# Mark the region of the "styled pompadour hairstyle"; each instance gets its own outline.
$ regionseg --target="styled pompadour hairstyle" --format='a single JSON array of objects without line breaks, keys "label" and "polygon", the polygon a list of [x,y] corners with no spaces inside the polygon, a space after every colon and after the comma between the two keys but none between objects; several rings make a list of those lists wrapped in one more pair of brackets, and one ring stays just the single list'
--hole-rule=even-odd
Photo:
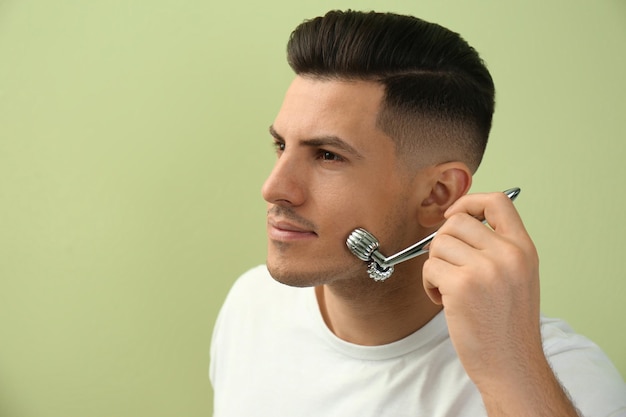
[{"label": "styled pompadour hairstyle", "polygon": [[288,62],[297,75],[334,79],[375,81],[384,85],[385,94],[377,122],[379,127],[396,141],[398,150],[415,153],[435,149],[443,158],[462,159],[472,170],[476,170],[483,156],[491,127],[495,103],[495,88],[490,74],[477,52],[460,35],[441,26],[415,17],[388,13],[348,11],[330,11],[326,15],[302,22],[292,33],[287,46]]}]

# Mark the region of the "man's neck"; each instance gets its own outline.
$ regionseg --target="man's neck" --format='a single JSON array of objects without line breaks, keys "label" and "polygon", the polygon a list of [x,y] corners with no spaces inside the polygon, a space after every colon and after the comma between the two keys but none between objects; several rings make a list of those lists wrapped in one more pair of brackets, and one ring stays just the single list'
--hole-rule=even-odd
[{"label": "man's neck", "polygon": [[441,307],[432,303],[424,291],[421,279],[421,265],[417,268],[398,268],[389,280],[384,282],[367,281],[357,284],[353,282],[340,282],[316,287],[316,294],[320,311],[329,329],[338,337],[350,343],[370,346],[387,344],[401,339],[413,333],[425,325],[440,311]]}]

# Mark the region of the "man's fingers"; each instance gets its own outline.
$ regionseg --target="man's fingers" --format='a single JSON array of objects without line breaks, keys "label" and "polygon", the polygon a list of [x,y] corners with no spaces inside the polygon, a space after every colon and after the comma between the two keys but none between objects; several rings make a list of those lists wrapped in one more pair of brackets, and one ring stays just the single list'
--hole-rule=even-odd
[{"label": "man's fingers", "polygon": [[490,193],[486,194],[472,194],[464,196],[455,202],[445,213],[446,218],[450,218],[456,214],[465,213],[480,220],[485,219],[491,228],[500,233],[504,234],[526,232],[523,224],[511,200],[503,193]]}]

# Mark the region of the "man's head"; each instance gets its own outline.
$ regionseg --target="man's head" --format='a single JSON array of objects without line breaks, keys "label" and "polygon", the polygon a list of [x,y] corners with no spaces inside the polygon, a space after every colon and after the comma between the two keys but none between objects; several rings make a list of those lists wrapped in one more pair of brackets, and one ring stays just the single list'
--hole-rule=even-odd
[{"label": "man's head", "polygon": [[[479,164],[490,128],[493,105],[493,83],[476,52],[457,35],[445,29],[411,17],[383,14],[348,12],[331,12],[325,16],[305,22],[293,32],[288,45],[288,61],[297,74],[270,129],[278,156],[275,167],[263,186],[263,195],[268,204],[268,267],[275,279],[291,285],[305,286],[347,281],[361,287],[366,274],[364,264],[350,253],[345,244],[346,238],[355,227],[363,227],[377,237],[384,252],[392,253],[408,246],[441,224],[446,209],[471,186],[471,174]],[[415,277],[418,260],[399,265],[394,276],[394,284],[403,275]]]},{"label": "man's head", "polygon": [[491,76],[476,51],[456,33],[438,25],[412,17],[393,14],[331,11],[325,15],[302,23],[292,34],[287,47],[289,64],[298,75],[330,79],[374,81],[384,86],[385,94],[378,118],[378,126],[395,141],[398,151],[405,155],[423,154],[428,151],[431,163],[452,160],[464,161],[473,172],[477,169],[485,149],[494,111],[494,86]]}]

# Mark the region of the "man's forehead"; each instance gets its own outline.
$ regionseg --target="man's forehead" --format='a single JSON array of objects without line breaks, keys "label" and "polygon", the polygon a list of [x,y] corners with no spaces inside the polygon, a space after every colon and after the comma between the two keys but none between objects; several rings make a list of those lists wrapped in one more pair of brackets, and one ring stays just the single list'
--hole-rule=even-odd
[{"label": "man's forehead", "polygon": [[[381,101],[383,96],[383,86],[373,82],[331,79],[324,79],[302,76],[298,76],[293,81],[286,94],[273,126],[278,130],[285,130],[297,126],[308,130],[315,129],[335,129],[356,132],[366,130],[378,130],[376,125]],[[341,132],[318,132],[322,134],[337,134]]]}]

